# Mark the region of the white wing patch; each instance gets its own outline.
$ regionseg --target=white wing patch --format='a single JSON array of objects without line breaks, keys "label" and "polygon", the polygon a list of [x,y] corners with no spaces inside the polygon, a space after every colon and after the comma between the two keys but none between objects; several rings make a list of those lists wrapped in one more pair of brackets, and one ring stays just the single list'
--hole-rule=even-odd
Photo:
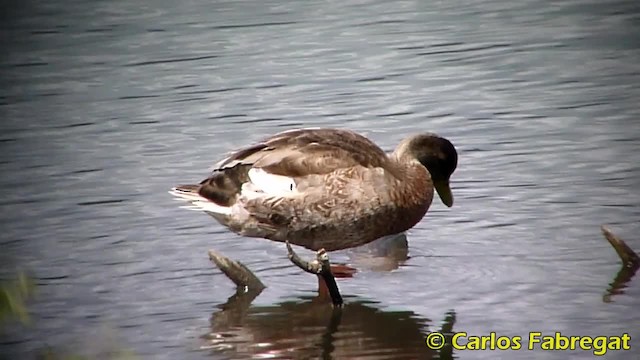
[{"label": "white wing patch", "polygon": [[192,201],[190,206],[183,206],[182,208],[190,210],[210,212],[210,213],[224,215],[232,215],[233,212],[231,207],[226,207],[218,205],[210,201],[206,200],[200,201]]},{"label": "white wing patch", "polygon": [[251,187],[253,191],[259,191],[271,195],[285,195],[296,191],[296,184],[293,178],[285,176],[271,174],[260,168],[251,168],[248,173],[248,175],[253,186]]},{"label": "white wing patch", "polygon": [[221,206],[193,192],[181,191],[175,188],[168,192],[180,200],[188,202],[190,204],[182,207],[191,210],[204,211],[213,214],[232,216],[249,216],[244,207],[244,201],[251,199],[256,199],[275,196],[278,197],[285,197],[297,193],[297,187],[294,179],[286,176],[271,174],[260,168],[251,168],[248,173],[249,181],[242,185],[241,196],[244,200],[240,199],[237,203],[230,207]]}]

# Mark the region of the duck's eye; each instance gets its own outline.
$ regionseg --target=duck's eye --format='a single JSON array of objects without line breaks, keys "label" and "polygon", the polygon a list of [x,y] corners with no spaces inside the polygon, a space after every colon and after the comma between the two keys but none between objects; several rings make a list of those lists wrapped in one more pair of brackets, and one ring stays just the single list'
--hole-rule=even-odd
[{"label": "duck's eye", "polygon": [[293,184],[294,183],[290,184],[290,191],[292,191],[294,186]]}]

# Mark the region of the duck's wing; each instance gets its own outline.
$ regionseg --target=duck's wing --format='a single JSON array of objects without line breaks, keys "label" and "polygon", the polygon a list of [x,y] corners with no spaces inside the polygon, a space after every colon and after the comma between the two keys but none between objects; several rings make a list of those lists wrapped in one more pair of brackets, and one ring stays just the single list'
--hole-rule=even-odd
[{"label": "duck's wing", "polygon": [[233,205],[244,189],[252,193],[256,192],[268,196],[290,196],[293,189],[302,183],[308,191],[320,190],[326,186],[321,181],[322,176],[339,170],[360,167],[371,169],[376,168],[392,168],[385,152],[369,139],[352,131],[337,129],[301,129],[281,132],[250,146],[240,149],[218,163],[209,176],[197,185],[177,185],[171,192],[178,197],[192,201],[194,196],[204,198],[226,208]]},{"label": "duck's wing", "polygon": [[254,168],[259,168],[270,174],[292,177],[298,177],[315,174],[326,174],[341,168],[346,168],[359,165],[367,168],[376,167],[387,167],[389,163],[388,157],[383,150],[370,140],[363,136],[349,130],[333,129],[302,129],[281,132],[253,145],[240,149],[218,163],[214,168],[214,173],[241,165],[250,165]]}]

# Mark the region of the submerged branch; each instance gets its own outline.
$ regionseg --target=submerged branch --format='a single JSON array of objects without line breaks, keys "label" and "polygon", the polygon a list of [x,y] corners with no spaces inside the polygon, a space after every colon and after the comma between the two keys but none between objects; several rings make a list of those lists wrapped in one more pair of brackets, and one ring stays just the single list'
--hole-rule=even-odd
[{"label": "submerged branch", "polygon": [[610,229],[603,224],[601,227],[603,234],[615,250],[623,262],[623,266],[628,267],[636,267],[640,266],[640,257],[622,240],[612,233]]},{"label": "submerged branch", "polygon": [[[339,291],[331,266],[328,256],[324,248],[317,252],[315,260],[309,262],[299,257],[293,250],[290,244],[287,242],[288,257],[297,266],[307,272],[317,275],[319,280],[320,286],[319,291],[322,295],[322,289],[326,288],[331,298],[333,305],[340,306],[344,303]],[[208,253],[211,261],[243,292],[249,292],[258,294],[266,287],[251,270],[241,263],[228,258],[210,249]]]},{"label": "submerged branch", "polygon": [[615,250],[622,261],[622,267],[618,272],[603,298],[603,302],[611,302],[611,296],[618,294],[622,294],[626,285],[633,277],[640,267],[640,258],[624,241],[619,238],[607,227],[604,224],[601,229],[605,237]]},{"label": "submerged branch", "polygon": [[266,287],[253,272],[241,263],[230,259],[217,253],[210,249],[208,253],[211,261],[240,289],[247,291],[261,291]]}]

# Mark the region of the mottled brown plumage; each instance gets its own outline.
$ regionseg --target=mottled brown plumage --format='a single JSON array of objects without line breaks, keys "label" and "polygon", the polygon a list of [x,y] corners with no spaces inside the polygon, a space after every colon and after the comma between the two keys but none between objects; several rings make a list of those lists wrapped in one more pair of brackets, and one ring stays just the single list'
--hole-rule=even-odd
[{"label": "mottled brown plumage", "polygon": [[400,143],[394,153],[389,155],[368,139],[352,131],[333,129],[303,129],[279,133],[261,142],[239,150],[217,164],[211,175],[198,185],[181,185],[172,190],[172,194],[190,201],[200,209],[207,212],[233,231],[243,235],[293,243],[314,250],[324,248],[329,251],[359,246],[383,236],[406,231],[422,219],[432,202],[434,185],[445,205],[451,206],[453,200],[449,187],[449,178],[457,166],[457,153],[450,141],[433,134],[414,135]]}]

